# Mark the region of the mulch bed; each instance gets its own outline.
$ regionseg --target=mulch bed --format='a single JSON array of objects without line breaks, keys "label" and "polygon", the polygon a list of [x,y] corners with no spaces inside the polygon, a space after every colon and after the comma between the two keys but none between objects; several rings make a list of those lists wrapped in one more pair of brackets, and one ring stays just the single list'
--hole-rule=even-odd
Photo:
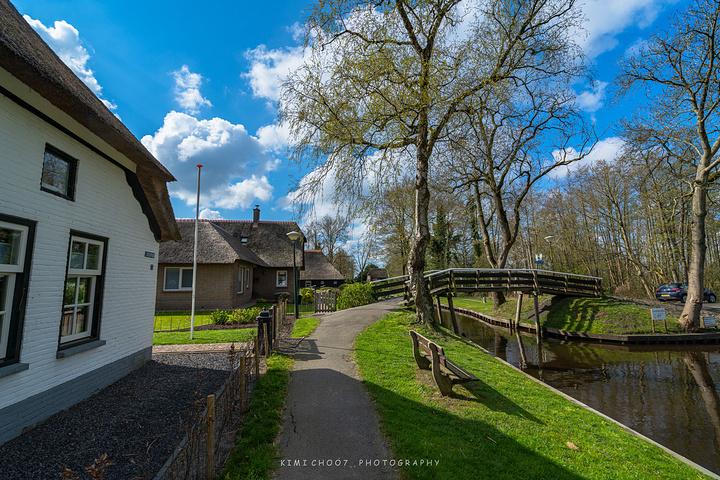
[{"label": "mulch bed", "polygon": [[106,469],[104,479],[110,480],[152,479],[172,453],[183,436],[193,409],[210,394],[216,392],[228,376],[230,365],[227,354],[172,354],[155,356],[144,366],[80,403],[53,416],[38,426],[0,447],[0,480],[23,480],[56,479],[68,467],[82,479],[91,477],[84,470],[105,452],[115,463]]}]

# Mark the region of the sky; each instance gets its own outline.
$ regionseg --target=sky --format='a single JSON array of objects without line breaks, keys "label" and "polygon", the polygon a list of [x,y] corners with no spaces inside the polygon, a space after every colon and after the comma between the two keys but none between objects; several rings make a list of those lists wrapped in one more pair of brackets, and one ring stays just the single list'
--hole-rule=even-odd
[{"label": "sky", "polygon": [[[52,48],[178,180],[168,185],[176,218],[191,218],[195,216],[197,165],[202,163],[200,217],[250,221],[255,204],[261,207],[261,220],[298,220],[302,226],[309,218],[294,218],[289,196],[295,181],[310,173],[290,163],[287,157],[287,131],[276,122],[279,87],[282,77],[302,63],[302,51],[298,35],[307,3],[301,0],[284,0],[265,2],[207,0],[202,2],[183,0],[11,0],[17,9]],[[683,0],[584,0],[587,36],[580,43],[597,70],[594,84],[576,85],[577,101],[603,134],[594,152],[582,162],[613,160],[622,144],[614,130],[620,118],[635,106],[632,98],[616,104],[610,97],[610,85],[615,76],[617,60],[666,24],[669,14],[687,3]],[[318,203],[317,214],[332,213],[333,205]],[[356,225],[355,234],[362,231],[362,225]]]}]

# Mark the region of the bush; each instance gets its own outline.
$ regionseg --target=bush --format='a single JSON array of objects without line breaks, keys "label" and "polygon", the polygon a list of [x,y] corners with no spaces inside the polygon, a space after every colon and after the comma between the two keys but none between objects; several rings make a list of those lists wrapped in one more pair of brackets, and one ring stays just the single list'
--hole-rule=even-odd
[{"label": "bush", "polygon": [[341,310],[368,304],[376,302],[372,294],[372,286],[367,283],[354,283],[345,287],[338,297],[337,302],[337,306],[338,310]]},{"label": "bush", "polygon": [[301,304],[305,305],[309,305],[314,304],[314,290],[311,288],[304,288],[300,290],[300,294],[302,298],[301,303]]},{"label": "bush", "polygon": [[233,322],[240,324],[247,324],[255,322],[257,317],[261,310],[259,307],[252,307],[233,311]]},{"label": "bush", "polygon": [[217,309],[210,314],[213,323],[217,325],[223,325],[227,323],[231,318],[231,312]]}]

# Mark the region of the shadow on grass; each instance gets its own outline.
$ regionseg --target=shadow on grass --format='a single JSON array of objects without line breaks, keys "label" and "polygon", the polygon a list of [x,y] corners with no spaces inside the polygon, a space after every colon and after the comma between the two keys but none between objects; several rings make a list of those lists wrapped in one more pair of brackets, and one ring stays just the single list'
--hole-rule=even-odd
[{"label": "shadow on grass", "polygon": [[582,299],[564,298],[559,308],[555,307],[547,320],[547,326],[563,330],[574,331],[591,331],[595,317],[600,310],[603,300],[594,299]]}]

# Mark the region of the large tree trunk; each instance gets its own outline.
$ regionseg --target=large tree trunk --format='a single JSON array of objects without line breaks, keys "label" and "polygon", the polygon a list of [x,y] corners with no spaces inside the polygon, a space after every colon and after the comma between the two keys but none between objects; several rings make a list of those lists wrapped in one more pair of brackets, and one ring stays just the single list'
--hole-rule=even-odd
[{"label": "large tree trunk", "polygon": [[[425,142],[419,142],[417,156],[417,165],[415,189],[415,219],[413,241],[408,258],[408,268],[411,293],[415,303],[418,321],[430,325],[435,322],[434,317],[432,300],[424,278],[426,252],[430,239],[428,213],[430,194],[428,185],[429,153]],[[422,132],[418,137],[423,138]]]},{"label": "large tree trunk", "polygon": [[698,166],[695,181],[693,185],[692,208],[691,239],[691,256],[688,274],[688,297],[679,321],[681,327],[689,332],[696,332],[700,327],[700,316],[704,295],[704,274],[706,251],[705,227],[707,212],[707,177],[706,168],[710,160],[707,155],[703,155]]}]

